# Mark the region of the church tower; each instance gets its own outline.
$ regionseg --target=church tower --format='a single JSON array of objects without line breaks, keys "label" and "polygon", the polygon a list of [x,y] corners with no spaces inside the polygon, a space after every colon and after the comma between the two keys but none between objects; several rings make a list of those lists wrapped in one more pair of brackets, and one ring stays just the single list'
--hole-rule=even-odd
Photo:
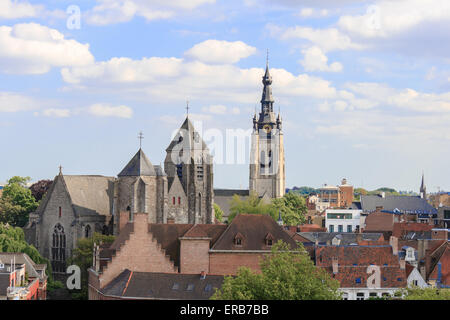
[{"label": "church tower", "polygon": [[261,101],[261,111],[258,118],[255,112],[253,120],[253,131],[251,137],[250,169],[249,186],[250,192],[256,192],[259,197],[279,198],[284,196],[285,192],[285,165],[284,146],[282,128],[282,121],[280,113],[276,116],[273,110],[274,99],[273,99],[271,86],[272,82],[272,78],[269,72],[268,61],[266,65],[266,70],[262,80],[264,86]]},{"label": "church tower", "polygon": [[209,224],[213,223],[213,159],[205,143],[200,136],[187,116],[184,122],[166,150],[167,155],[163,165],[168,178],[168,204],[169,210],[168,219],[175,223],[204,224]]},{"label": "church tower", "polygon": [[420,197],[424,199],[427,199],[426,190],[426,188],[424,180],[424,172],[422,175],[422,178],[420,190]]}]

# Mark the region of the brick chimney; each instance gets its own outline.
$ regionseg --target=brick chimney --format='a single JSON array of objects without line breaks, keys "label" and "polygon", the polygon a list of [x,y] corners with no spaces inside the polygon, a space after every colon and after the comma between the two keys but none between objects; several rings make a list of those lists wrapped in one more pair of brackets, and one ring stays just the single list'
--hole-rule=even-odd
[{"label": "brick chimney", "polygon": [[337,274],[339,270],[338,262],[338,258],[337,257],[333,257],[332,260],[332,266],[333,274]]},{"label": "brick chimney", "polygon": [[401,270],[405,270],[406,266],[406,261],[402,259],[400,261],[399,259],[400,268]]},{"label": "brick chimney", "polygon": [[391,236],[389,242],[390,246],[391,245],[393,253],[393,255],[398,255],[398,238],[394,236]]}]

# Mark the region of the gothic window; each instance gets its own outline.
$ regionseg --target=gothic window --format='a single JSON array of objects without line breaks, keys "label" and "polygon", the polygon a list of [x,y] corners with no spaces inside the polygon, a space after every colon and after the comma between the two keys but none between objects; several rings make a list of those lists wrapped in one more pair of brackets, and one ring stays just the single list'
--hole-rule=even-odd
[{"label": "gothic window", "polygon": [[90,225],[87,225],[85,228],[85,238],[89,238],[91,234],[91,229]]},{"label": "gothic window", "polygon": [[175,198],[174,196],[172,200],[174,201],[172,201],[174,206],[175,204]]},{"label": "gothic window", "polygon": [[176,166],[177,170],[177,174],[181,181],[182,177],[182,172],[183,172],[182,168],[182,164],[177,164]]},{"label": "gothic window", "polygon": [[55,227],[52,237],[53,237],[52,245],[52,268],[55,273],[65,273],[65,264],[66,258],[65,254],[66,244],[66,236],[64,232],[64,229],[62,225],[58,223]]},{"label": "gothic window", "polygon": [[203,165],[198,165],[197,168],[197,177],[198,181],[203,181],[204,169]]},{"label": "gothic window", "polygon": [[59,207],[59,218],[63,217],[62,216],[62,207]]},{"label": "gothic window", "polygon": [[181,203],[181,197],[178,197],[178,205],[182,204]]}]

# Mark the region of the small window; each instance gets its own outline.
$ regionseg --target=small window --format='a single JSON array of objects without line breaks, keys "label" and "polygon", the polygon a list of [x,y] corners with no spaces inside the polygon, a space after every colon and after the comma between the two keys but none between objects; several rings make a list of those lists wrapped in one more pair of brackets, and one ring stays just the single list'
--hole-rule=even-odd
[{"label": "small window", "polygon": [[194,284],[188,284],[186,290],[187,291],[193,291],[194,289]]},{"label": "small window", "polygon": [[364,293],[357,293],[357,300],[364,300],[364,295],[365,297]]},{"label": "small window", "polygon": [[173,197],[173,205],[175,205],[175,199],[177,198]]},{"label": "small window", "polygon": [[179,290],[179,283],[174,283],[172,287],[172,290]]},{"label": "small window", "polygon": [[62,216],[62,207],[59,207],[59,218],[63,217]]},{"label": "small window", "polygon": [[387,281],[387,278],[385,277],[383,277],[383,281]]},{"label": "small window", "polygon": [[237,246],[241,246],[242,244],[242,240],[239,238],[238,237],[235,241],[235,243]]},{"label": "small window", "polygon": [[205,292],[210,292],[212,289],[212,285],[211,284],[207,284],[204,289]]},{"label": "small window", "polygon": [[361,278],[359,277],[360,278],[356,278],[355,281],[356,284],[361,284]]},{"label": "small window", "polygon": [[272,246],[272,242],[273,243],[272,239],[268,239],[267,241],[267,245],[270,246]]},{"label": "small window", "polygon": [[178,205],[182,204],[181,203],[181,197],[178,197]]},{"label": "small window", "polygon": [[400,281],[398,282],[402,281],[402,278],[397,278],[397,281]]}]

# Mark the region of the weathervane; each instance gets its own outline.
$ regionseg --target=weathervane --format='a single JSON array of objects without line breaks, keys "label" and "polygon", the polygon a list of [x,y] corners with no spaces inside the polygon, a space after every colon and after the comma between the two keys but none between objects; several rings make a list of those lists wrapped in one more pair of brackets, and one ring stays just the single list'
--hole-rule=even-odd
[{"label": "weathervane", "polygon": [[144,138],[143,132],[141,131],[140,130],[138,137],[138,138],[140,142],[140,148],[142,148],[142,141]]}]

